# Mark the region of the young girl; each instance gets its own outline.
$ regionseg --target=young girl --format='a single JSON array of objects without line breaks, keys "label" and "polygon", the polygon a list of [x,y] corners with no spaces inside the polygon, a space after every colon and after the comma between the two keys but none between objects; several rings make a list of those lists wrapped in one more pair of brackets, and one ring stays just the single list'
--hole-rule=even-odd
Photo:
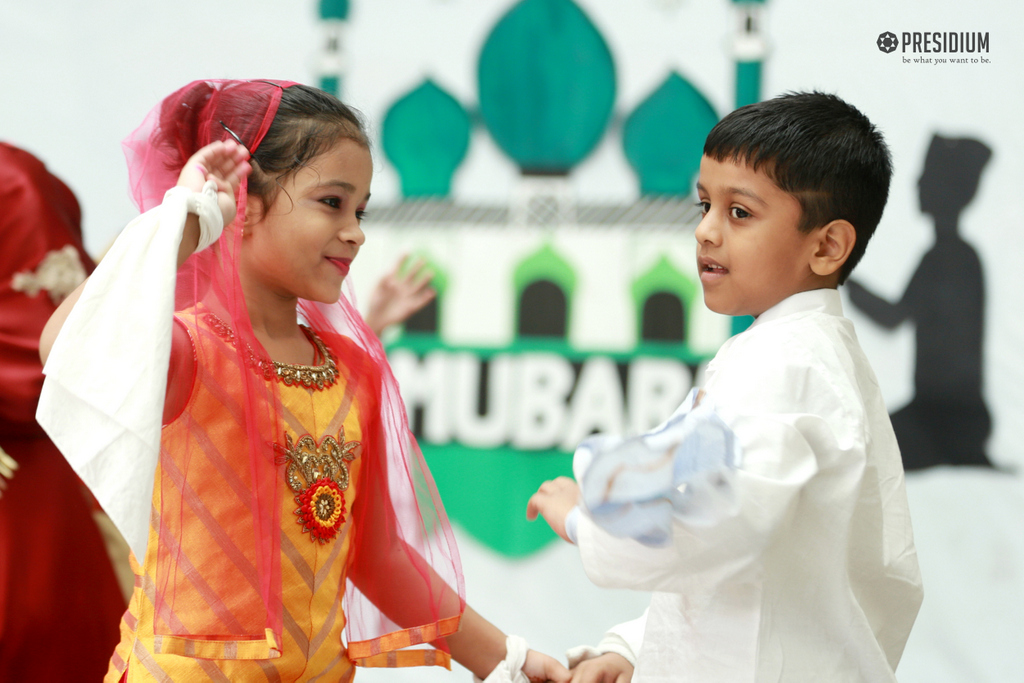
[{"label": "young girl", "polygon": [[[433,482],[408,429],[398,389],[379,342],[341,293],[341,285],[364,239],[360,224],[369,198],[372,164],[365,133],[352,110],[319,90],[293,83],[265,81],[194,81],[166,98],[125,143],[133,192],[144,214],[126,229],[91,280],[53,315],[41,341],[43,358],[53,346],[39,418],[114,518],[133,550],[136,587],[106,680],[352,680],[355,666],[448,665],[450,655],[480,677],[496,675],[568,680],[568,672],[555,661],[506,636],[466,606],[457,550]],[[176,290],[163,295],[173,274],[177,252]]]}]

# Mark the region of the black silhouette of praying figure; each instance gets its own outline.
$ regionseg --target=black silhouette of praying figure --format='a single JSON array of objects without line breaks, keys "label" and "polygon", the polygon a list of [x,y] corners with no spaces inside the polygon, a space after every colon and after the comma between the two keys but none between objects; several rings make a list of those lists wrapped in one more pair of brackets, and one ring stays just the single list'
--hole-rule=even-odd
[{"label": "black silhouette of praying figure", "polygon": [[991,156],[991,149],[975,139],[950,139],[935,135],[931,142],[919,182],[920,210],[934,219],[935,245],[924,255],[901,300],[894,304],[873,294],[855,281],[848,284],[851,302],[877,323],[891,329],[908,319],[915,323],[917,355],[915,375],[915,395],[910,404],[890,415],[907,471],[943,464],[993,467],[984,450],[991,428],[991,417],[982,397],[982,347],[985,297],[982,266],[976,251],[958,235],[959,216],[975,195],[982,170]]}]

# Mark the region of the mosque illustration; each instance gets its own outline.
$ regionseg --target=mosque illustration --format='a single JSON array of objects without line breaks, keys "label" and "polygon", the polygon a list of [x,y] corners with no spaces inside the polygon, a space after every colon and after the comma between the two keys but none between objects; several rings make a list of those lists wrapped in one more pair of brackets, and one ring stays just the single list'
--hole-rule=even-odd
[{"label": "mosque illustration", "polygon": [[[437,299],[384,339],[414,430],[451,517],[481,542],[508,556],[530,555],[554,537],[548,526],[524,521],[525,501],[543,480],[571,473],[572,452],[579,441],[595,432],[636,433],[657,425],[679,405],[718,346],[748,322],[716,315],[704,308],[691,233],[700,217],[692,191],[705,137],[719,117],[707,98],[681,74],[673,72],[626,116],[615,117],[616,83],[614,56],[596,26],[572,0],[515,1],[486,37],[478,61],[479,102],[466,105],[429,78],[394,101],[380,125],[383,152],[400,175],[403,200],[389,206],[374,206],[371,214],[374,248],[353,278],[378,276],[404,251],[424,258],[433,272]],[[575,196],[568,176],[609,133],[621,137],[623,155],[639,178],[640,196],[632,203],[618,206],[581,203]],[[521,173],[505,205],[468,205],[451,196],[451,181],[474,139],[487,134]],[[765,43],[759,31],[763,2],[735,2],[736,106],[758,101]],[[338,93],[342,82],[341,35],[349,10],[347,1],[321,0],[324,34],[321,87]]]}]

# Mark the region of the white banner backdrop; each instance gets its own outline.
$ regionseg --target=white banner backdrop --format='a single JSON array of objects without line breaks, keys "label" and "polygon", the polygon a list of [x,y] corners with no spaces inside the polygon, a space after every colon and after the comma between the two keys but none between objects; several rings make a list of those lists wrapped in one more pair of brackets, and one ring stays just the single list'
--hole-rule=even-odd
[{"label": "white banner backdrop", "polygon": [[[1024,362],[1024,248],[1018,204],[1024,171],[1020,66],[1024,64],[1024,7],[1001,0],[825,3],[808,0],[767,0],[764,27],[771,50],[764,67],[762,96],[814,88],[837,93],[862,109],[885,132],[897,164],[888,209],[855,278],[888,301],[899,301],[934,236],[931,220],[919,210],[917,184],[933,134],[980,139],[993,151],[975,196],[959,218],[960,236],[978,253],[983,268],[986,300],[982,364],[983,396],[993,420],[986,454],[1001,471],[956,467],[935,468],[908,476],[908,491],[927,596],[897,675],[903,682],[966,683],[1024,680],[1020,643],[1024,637]],[[262,0],[73,3],[57,0],[9,0],[0,7],[0,137],[38,154],[76,192],[84,208],[87,246],[98,254],[133,216],[119,142],[160,98],[191,79],[209,77],[271,77],[316,82],[317,3]],[[476,106],[476,61],[482,41],[512,0],[354,0],[344,40],[347,57],[346,99],[362,110],[376,129],[389,105],[429,75],[468,107]],[[732,5],[724,0],[578,0],[610,44],[617,66],[617,114],[626,115],[674,69],[686,76],[723,115],[733,104]],[[636,616],[646,602],[645,595],[599,590],[588,583],[570,546],[555,544],[523,560],[505,560],[460,532],[470,603],[492,621],[552,653],[599,637],[605,625]],[[893,412],[914,399],[915,337],[912,322],[886,330],[846,302]],[[454,200],[499,205],[507,202],[518,172],[479,128],[454,183]],[[613,131],[573,173],[570,181],[581,200],[628,204],[637,198],[638,184],[622,155],[620,137]],[[925,53],[881,52],[875,40],[884,32],[979,32],[989,34],[989,51],[968,64],[937,62]],[[374,254],[372,206],[399,202],[397,177],[379,150],[365,254],[368,267],[358,273],[361,292],[394,254]],[[466,673],[365,671],[359,680],[465,680]]]}]

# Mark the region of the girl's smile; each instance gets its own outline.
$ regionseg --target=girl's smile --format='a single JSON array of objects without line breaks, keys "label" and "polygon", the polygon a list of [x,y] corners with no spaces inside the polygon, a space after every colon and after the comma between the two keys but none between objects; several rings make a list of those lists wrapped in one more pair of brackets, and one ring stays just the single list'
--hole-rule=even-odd
[{"label": "girl's smile", "polygon": [[353,259],[349,258],[342,258],[326,257],[328,261],[335,265],[342,274],[343,277],[348,275],[350,269],[350,265]]}]

